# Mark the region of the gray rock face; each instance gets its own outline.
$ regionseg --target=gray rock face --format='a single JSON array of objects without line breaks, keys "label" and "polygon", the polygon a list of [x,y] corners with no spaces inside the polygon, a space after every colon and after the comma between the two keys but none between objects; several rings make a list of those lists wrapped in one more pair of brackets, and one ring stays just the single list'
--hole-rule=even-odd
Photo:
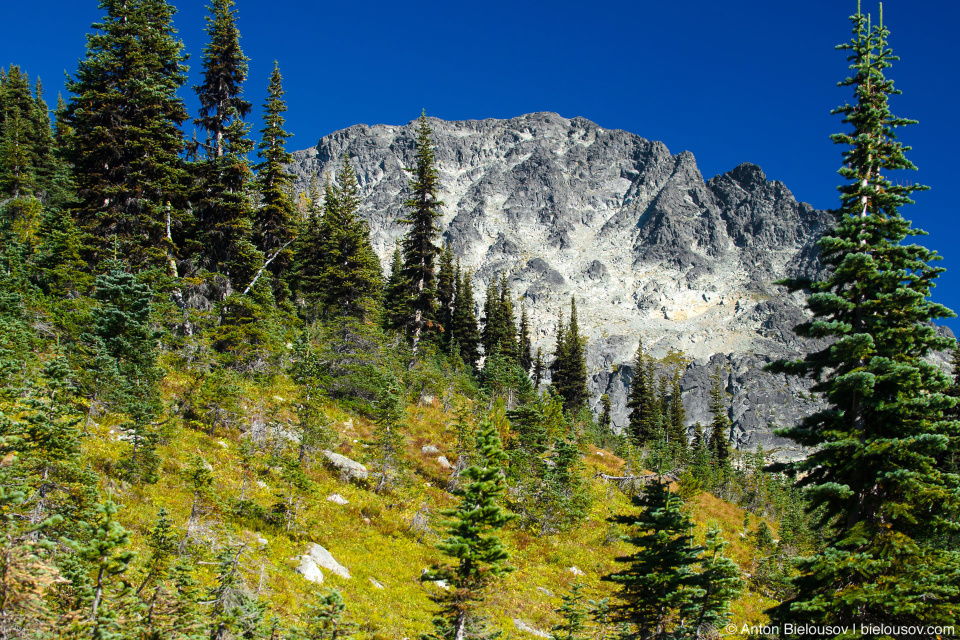
[{"label": "gray rock face", "polygon": [[[800,381],[762,373],[764,363],[817,346],[802,343],[791,330],[804,316],[802,296],[788,294],[772,283],[785,276],[817,273],[815,241],[831,222],[831,216],[795,199],[783,183],[768,181],[760,168],[747,163],[704,182],[691,152],[672,155],[665,145],[624,131],[604,129],[582,118],[567,119],[552,113],[535,113],[508,120],[448,122],[430,118],[445,205],[439,225],[464,267],[475,271],[474,288],[480,296],[491,278],[506,272],[514,295],[526,304],[535,348],[551,352],[559,310],[568,315],[570,295],[576,295],[581,330],[589,337],[589,384],[595,411],[604,392],[611,396],[613,425],[621,429],[627,422],[626,395],[632,376],[631,361],[641,336],[648,351],[658,358],[677,348],[692,360],[681,381],[689,425],[710,420],[706,409],[710,373],[715,365],[727,369],[728,392],[732,394],[732,439],[740,448],[781,448],[785,456],[796,456],[789,443],[771,434],[771,425],[787,426],[813,408]],[[298,177],[298,189],[305,189],[312,176],[332,177],[345,152],[351,154],[364,200],[361,211],[369,223],[372,241],[386,268],[396,240],[407,231],[401,220],[409,173],[402,169],[414,165],[415,122],[404,126],[357,125],[322,138],[317,147],[295,153],[291,169]]]}]

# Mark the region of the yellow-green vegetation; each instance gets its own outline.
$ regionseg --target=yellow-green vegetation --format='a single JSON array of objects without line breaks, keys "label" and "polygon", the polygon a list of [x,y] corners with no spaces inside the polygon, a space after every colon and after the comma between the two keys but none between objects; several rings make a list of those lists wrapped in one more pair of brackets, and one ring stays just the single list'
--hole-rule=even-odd
[{"label": "yellow-green vegetation", "polygon": [[[441,455],[456,463],[452,426],[456,415],[437,400],[407,407],[404,429],[408,467],[401,483],[380,496],[366,485],[342,480],[338,471],[325,464],[320,452],[311,453],[305,468],[312,487],[304,495],[294,527],[290,530],[233,516],[229,504],[241,494],[267,508],[284,487],[279,468],[260,458],[245,475],[241,463],[240,444],[251,437],[251,425],[266,418],[278,424],[291,420],[294,385],[282,375],[263,385],[245,384],[240,391],[239,411],[230,427],[208,434],[186,427],[173,415],[164,432],[166,443],[159,448],[162,472],[157,484],[134,485],[107,479],[103,490],[122,506],[119,520],[132,532],[131,545],[145,559],[145,541],[161,508],[166,509],[184,535],[194,500],[186,472],[196,455],[212,467],[213,489],[189,535],[194,544],[210,548],[245,543],[244,577],[248,585],[285,618],[298,619],[315,593],[333,586],[342,592],[349,616],[360,623],[360,638],[411,638],[429,629],[434,608],[428,597],[441,587],[420,580],[421,573],[441,558],[435,547],[443,519],[438,513],[455,502],[446,489],[451,473],[436,461]],[[581,451],[590,507],[586,518],[572,530],[541,537],[513,526],[501,533],[516,568],[489,592],[484,609],[498,628],[512,629],[515,617],[536,628],[548,631],[558,620],[560,597],[577,581],[585,582],[587,598],[598,600],[613,593],[612,585],[599,580],[619,568],[613,559],[627,552],[620,529],[606,520],[612,515],[631,512],[630,501],[619,488],[596,477],[624,473],[624,461],[609,451],[585,444]],[[754,550],[743,530],[744,510],[703,492],[687,502],[700,541],[709,525],[719,527],[729,542],[728,554],[748,573]],[[329,402],[323,407],[335,431],[335,450],[362,463],[370,460],[371,420]],[[83,450],[94,467],[108,478],[119,459],[117,433],[108,415],[91,427]],[[312,584],[295,571],[300,557],[313,542],[323,545],[353,576],[345,580],[325,570],[323,587]],[[770,600],[748,592],[733,607],[735,622],[761,623]],[[173,374],[163,381],[167,404],[185,391],[186,376]],[[336,493],[349,501],[344,506],[326,499]],[[426,444],[438,447],[438,454],[421,453]],[[212,567],[206,566],[205,581],[212,580]],[[449,404],[469,402],[460,396]]]}]

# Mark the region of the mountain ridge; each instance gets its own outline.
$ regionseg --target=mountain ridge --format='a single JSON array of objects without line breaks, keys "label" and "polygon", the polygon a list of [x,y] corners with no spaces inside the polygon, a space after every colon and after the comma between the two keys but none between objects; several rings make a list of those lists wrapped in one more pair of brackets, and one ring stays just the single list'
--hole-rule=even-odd
[{"label": "mountain ridge", "polygon": [[[705,181],[690,151],[671,154],[666,145],[623,130],[603,128],[581,117],[567,119],[548,111],[510,118],[447,122],[431,117],[444,208],[438,227],[466,268],[474,269],[479,293],[494,275],[506,272],[513,292],[529,311],[534,346],[549,354],[559,311],[576,294],[582,330],[589,340],[589,386],[595,411],[603,392],[611,396],[613,424],[620,429],[626,424],[626,395],[634,371],[630,365],[639,336],[654,357],[678,348],[691,358],[681,382],[689,425],[709,421],[705,382],[716,365],[729,370],[727,382],[731,397],[732,441],[740,448],[777,448],[788,458],[801,453],[791,443],[773,435],[771,425],[787,426],[814,408],[805,381],[764,373],[761,366],[774,359],[797,356],[816,345],[801,343],[791,330],[805,316],[801,294],[788,294],[773,283],[785,277],[818,273],[815,241],[831,223],[832,215],[796,200],[783,182],[768,180],[760,167],[747,162]],[[349,152],[364,200],[359,212],[368,221],[374,246],[385,266],[404,227],[401,223],[408,168],[414,164],[415,122],[404,125],[356,125],[323,137],[316,147],[296,152],[290,168],[297,177],[297,189],[305,189],[312,176],[329,177]]]}]

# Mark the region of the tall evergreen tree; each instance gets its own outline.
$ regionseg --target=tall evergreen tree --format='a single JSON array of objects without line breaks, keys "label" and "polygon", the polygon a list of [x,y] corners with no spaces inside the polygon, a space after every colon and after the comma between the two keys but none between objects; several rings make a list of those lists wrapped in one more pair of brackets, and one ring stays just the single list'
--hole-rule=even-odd
[{"label": "tall evergreen tree", "polygon": [[630,411],[629,416],[629,432],[636,446],[641,447],[651,440],[656,426],[656,408],[654,400],[654,390],[649,386],[648,371],[651,367],[643,347],[642,338],[640,338],[634,359],[633,368],[634,373],[627,401],[627,407]]},{"label": "tall evergreen tree", "polygon": [[0,191],[14,198],[32,195],[36,184],[36,163],[35,146],[37,134],[34,121],[35,105],[27,74],[16,66],[11,66],[6,74],[2,87],[3,99],[3,109],[0,113]]},{"label": "tall evergreen tree", "polygon": [[958,621],[960,551],[937,543],[938,538],[960,527],[960,477],[937,468],[937,457],[958,443],[958,422],[944,415],[956,402],[944,394],[951,380],[926,357],[932,351],[950,349],[954,341],[939,336],[930,321],[954,315],[946,308],[928,300],[935,280],[943,270],[929,265],[940,257],[924,247],[903,241],[919,234],[898,212],[920,185],[890,181],[888,172],[915,168],[904,153],[909,149],[897,140],[895,129],[915,122],[892,115],[887,98],[899,93],[884,74],[894,61],[882,15],[876,26],[858,9],[852,21],[852,40],[837,47],[847,52],[851,75],[839,84],[852,90],[854,100],[834,110],[851,129],[831,137],[836,144],[844,145],[840,209],[835,212],[836,226],[819,241],[820,257],[828,272],[822,281],[786,281],[791,289],[809,288],[813,320],[797,327],[798,335],[829,340],[829,346],[798,361],[777,363],[775,369],[814,378],[814,388],[829,405],[782,433],[810,449],[810,455],[785,467],[799,478],[826,528],[827,548],[800,562],[795,596],[772,610],[774,621],[856,626],[894,620],[903,625],[952,624]]},{"label": "tall evergreen tree", "polygon": [[437,318],[443,331],[442,343],[449,348],[452,328],[453,307],[456,287],[453,254],[449,240],[444,246],[439,255],[439,267],[437,277],[437,303],[438,307]]},{"label": "tall evergreen tree", "polygon": [[659,479],[648,484],[642,495],[633,499],[633,504],[641,509],[638,515],[615,516],[611,520],[631,527],[633,533],[624,539],[638,550],[633,554],[616,558],[627,567],[602,579],[619,584],[618,602],[611,606],[614,620],[629,625],[632,637],[642,640],[665,640],[676,637],[677,632],[683,628],[684,614],[698,595],[694,568],[698,566],[703,548],[694,545],[691,533],[694,524],[682,510],[683,502],[679,495],[670,492],[666,482]]},{"label": "tall evergreen tree", "polygon": [[542,350],[539,346],[534,360],[532,376],[533,374],[533,382],[535,390],[539,390],[546,367],[543,357]]},{"label": "tall evergreen tree", "polygon": [[253,244],[253,213],[249,195],[252,176],[247,156],[254,146],[248,137],[249,127],[245,120],[253,105],[242,97],[242,86],[248,71],[248,60],[241,50],[233,0],[213,0],[206,28],[210,40],[203,50],[202,62],[203,82],[194,88],[200,103],[199,116],[194,122],[207,134],[204,142],[194,145],[193,153],[200,156],[194,167],[196,183],[193,197],[202,267],[223,274],[227,281],[225,295],[250,284],[264,257]]},{"label": "tall evergreen tree", "polygon": [[711,385],[709,409],[713,417],[710,427],[709,446],[712,458],[716,461],[717,467],[725,467],[729,465],[730,453],[730,430],[731,426],[728,413],[726,390],[719,365],[711,375]]},{"label": "tall evergreen tree", "polygon": [[293,156],[285,150],[285,140],[293,135],[284,130],[284,118],[282,114],[288,109],[283,99],[282,77],[276,61],[268,87],[268,98],[264,106],[264,126],[257,152],[262,161],[253,168],[257,173],[256,184],[261,198],[255,217],[256,241],[257,247],[270,262],[268,268],[275,275],[274,282],[281,283],[280,275],[285,272],[292,262],[293,250],[290,246],[294,240],[296,208],[289,194],[295,177],[284,168],[292,162]]},{"label": "tall evergreen tree", "polygon": [[478,427],[475,452],[470,466],[460,474],[461,485],[452,492],[460,498],[460,505],[443,513],[449,520],[446,540],[436,546],[454,562],[435,567],[424,578],[432,581],[445,580],[450,589],[434,597],[440,607],[439,615],[434,619],[435,632],[427,637],[439,640],[463,640],[467,638],[492,638],[498,635],[486,632],[478,608],[484,599],[486,590],[494,580],[513,570],[507,563],[510,555],[495,532],[516,517],[501,508],[500,502],[507,491],[501,469],[506,458],[495,425],[485,418]]},{"label": "tall evergreen tree", "polygon": [[380,262],[370,242],[368,224],[357,215],[361,201],[357,180],[348,156],[345,156],[334,183],[327,190],[323,221],[321,225],[322,251],[321,257],[323,268],[316,284],[323,316],[327,318],[352,318],[362,321],[376,317],[379,311],[383,282]]},{"label": "tall evergreen tree", "polygon": [[432,329],[436,314],[436,283],[435,260],[441,249],[434,243],[440,232],[436,224],[441,214],[440,209],[444,204],[439,198],[439,174],[436,169],[433,143],[431,139],[432,131],[423,112],[420,118],[416,144],[416,167],[407,170],[413,174],[409,183],[411,197],[404,204],[408,211],[407,217],[400,221],[410,226],[403,240],[403,276],[409,289],[405,323],[415,351],[424,331]]},{"label": "tall evergreen tree", "polygon": [[474,307],[475,303],[471,274],[467,271],[461,274],[458,260],[457,267],[456,290],[454,312],[452,318],[452,336],[459,350],[460,356],[467,365],[475,368],[479,359],[480,335]]},{"label": "tall evergreen tree", "polygon": [[598,425],[601,436],[605,435],[611,432],[612,427],[611,418],[611,402],[608,394],[603,394],[601,397],[601,413],[598,421]]},{"label": "tall evergreen tree", "polygon": [[384,324],[387,329],[395,331],[402,331],[406,327],[407,311],[409,307],[410,289],[403,270],[403,259],[400,244],[398,240],[392,257],[390,274],[385,283],[384,296]]},{"label": "tall evergreen tree", "polygon": [[580,337],[575,297],[571,297],[571,312],[569,325],[565,326],[561,323],[558,327],[557,342],[554,355],[554,361],[551,366],[551,384],[564,401],[564,410],[574,413],[587,403],[589,396],[586,385],[586,351],[585,340]]},{"label": "tall evergreen tree", "polygon": [[533,365],[532,346],[531,344],[529,320],[524,304],[522,302],[521,309],[521,317],[518,340],[519,346],[519,364],[522,369],[529,374]]},{"label": "tall evergreen tree", "polygon": [[287,275],[295,302],[309,322],[316,320],[320,313],[323,292],[321,284],[325,267],[324,250],[325,246],[323,211],[315,200],[316,177],[311,180],[309,202],[303,217],[299,222],[293,246],[292,267]]},{"label": "tall evergreen tree", "polygon": [[43,87],[41,82],[38,78],[34,90],[34,104],[32,121],[34,132],[34,146],[33,150],[36,181],[36,194],[48,205],[52,204],[57,205],[63,204],[57,197],[56,181],[58,177],[59,162],[55,156],[55,146],[49,108],[43,96]]},{"label": "tall evergreen tree", "polygon": [[109,272],[97,278],[94,297],[101,305],[93,314],[93,328],[87,339],[92,361],[87,364],[92,370],[102,366],[108,367],[107,374],[111,388],[107,392],[116,409],[127,417],[123,425],[131,448],[122,465],[126,478],[139,482],[156,482],[159,463],[156,453],[157,435],[152,423],[162,409],[159,388],[162,373],[158,360],[157,334],[151,326],[152,291],[148,285],[138,283],[133,275],[123,270],[119,263],[113,263]]},{"label": "tall evergreen tree", "polygon": [[187,118],[187,111],[177,92],[186,79],[182,41],[176,39],[172,21],[176,10],[164,0],[102,0],[100,6],[107,15],[93,26],[94,32],[87,36],[87,52],[74,77],[66,85],[73,95],[63,117],[71,131],[68,157],[73,165],[77,199],[72,209],[85,235],[89,261],[99,262],[110,257],[116,237],[119,251],[134,268],[159,267],[175,272],[177,252],[172,235],[183,225],[187,176],[181,157],[183,142],[180,126]]}]

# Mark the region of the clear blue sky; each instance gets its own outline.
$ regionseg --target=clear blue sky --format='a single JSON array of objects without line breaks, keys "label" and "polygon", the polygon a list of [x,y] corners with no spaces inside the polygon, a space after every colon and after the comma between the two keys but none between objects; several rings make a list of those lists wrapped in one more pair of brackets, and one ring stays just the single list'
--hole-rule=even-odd
[{"label": "clear blue sky", "polygon": [[[761,166],[770,178],[783,181],[798,199],[826,209],[835,205],[840,150],[827,137],[841,126],[828,112],[847,98],[835,83],[847,75],[844,55],[833,46],[850,38],[847,17],[856,10],[855,0],[810,0],[788,3],[755,0],[664,2],[640,1],[467,2],[338,2],[237,0],[242,46],[251,60],[246,96],[259,107],[251,119],[255,131],[261,127],[259,112],[274,59],[279,60],[287,94],[291,150],[313,146],[321,136],[356,123],[406,124],[423,110],[443,119],[505,118],[536,111],[555,111],[566,117],[582,116],[608,128],[622,129],[666,143],[672,152],[692,150],[706,179],[748,160]],[[947,0],[891,0],[883,6],[894,52],[903,58],[889,73],[904,94],[892,100],[894,113],[921,121],[900,134],[920,171],[908,177],[933,187],[902,213],[932,235],[920,241],[942,253],[948,272],[941,279],[934,299],[960,311],[960,229],[957,199],[949,195],[960,173],[958,107],[960,103],[960,39],[956,35],[960,6]],[[45,83],[50,104],[84,53],[85,34],[102,13],[94,0],[50,0],[7,3],[0,29],[0,66],[16,64]],[[175,23],[191,57],[190,84],[197,82],[204,41],[205,0],[180,0]],[[193,91],[181,92],[194,111]],[[864,11],[877,15],[877,4],[864,4]],[[960,320],[947,323],[960,331]]]}]

